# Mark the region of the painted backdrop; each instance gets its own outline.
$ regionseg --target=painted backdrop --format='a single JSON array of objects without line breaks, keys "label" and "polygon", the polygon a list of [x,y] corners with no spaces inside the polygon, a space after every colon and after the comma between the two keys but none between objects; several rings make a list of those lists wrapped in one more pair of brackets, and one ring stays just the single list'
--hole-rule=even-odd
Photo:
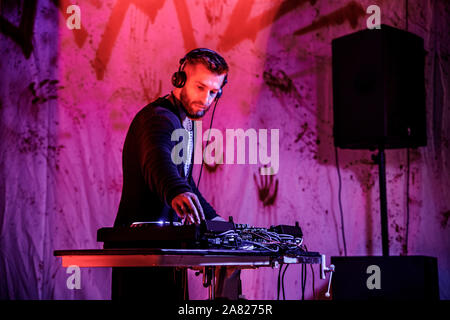
[{"label": "painted backdrop", "polygon": [[[376,3],[381,9],[381,23],[408,30],[422,37],[427,51],[425,71],[428,145],[410,151],[409,180],[406,149],[387,151],[387,178],[390,246],[392,255],[425,255],[438,257],[441,299],[450,299],[450,240],[449,95],[449,3],[443,0],[341,0],[256,1],[252,0],[174,0],[42,1],[1,1],[0,10],[0,299],[109,299],[111,269],[81,269],[81,289],[69,290],[66,284],[68,275],[53,250],[102,248],[96,241],[96,229],[113,224],[122,188],[121,154],[126,131],[134,115],[147,103],[171,90],[170,78],[183,54],[196,47],[206,47],[219,51],[230,64],[229,81],[215,113],[213,127],[223,132],[227,129],[279,129],[279,170],[275,176],[259,176],[260,163],[205,166],[199,189],[223,217],[233,216],[234,221],[262,227],[300,222],[308,249],[331,256],[346,255],[381,255],[381,244],[377,166],[372,160],[370,151],[338,150],[342,181],[343,221],[340,216],[338,192],[339,183],[332,134],[331,40],[366,28],[369,6]],[[276,299],[278,269],[243,270],[243,294],[250,299]],[[291,266],[285,274],[286,299],[301,298],[300,266]],[[327,282],[319,279],[319,269],[307,269],[306,298],[322,298]],[[190,297],[204,299],[207,295],[200,278],[190,272]],[[80,9],[80,28],[70,29],[77,24],[69,7],[74,4]],[[203,129],[209,127],[211,112],[203,120]],[[198,177],[198,164],[193,173]],[[409,220],[406,214],[409,202]]]}]

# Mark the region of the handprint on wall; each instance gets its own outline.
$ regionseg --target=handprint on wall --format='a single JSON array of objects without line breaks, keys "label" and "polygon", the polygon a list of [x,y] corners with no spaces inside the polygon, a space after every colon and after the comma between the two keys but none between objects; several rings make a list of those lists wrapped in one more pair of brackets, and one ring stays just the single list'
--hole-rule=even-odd
[{"label": "handprint on wall", "polygon": [[219,155],[218,155],[217,159],[215,155],[214,156],[208,152],[207,145],[204,144],[206,143],[202,143],[203,152],[202,161],[205,168],[208,172],[213,173],[217,170],[220,164],[223,164],[224,160],[223,159],[223,153]]},{"label": "handprint on wall", "polygon": [[276,199],[278,191],[278,179],[274,179],[274,175],[262,175],[258,174],[259,176],[259,180],[256,174],[254,174],[254,180],[257,187],[259,200],[262,202],[265,207],[273,205]]}]

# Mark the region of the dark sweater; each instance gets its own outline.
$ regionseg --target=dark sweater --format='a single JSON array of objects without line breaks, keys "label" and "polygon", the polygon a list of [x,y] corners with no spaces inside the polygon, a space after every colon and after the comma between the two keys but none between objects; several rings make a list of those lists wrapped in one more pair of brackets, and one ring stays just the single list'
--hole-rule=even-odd
[{"label": "dark sweater", "polygon": [[206,219],[210,220],[218,215],[212,207],[203,197],[197,188],[191,175],[192,164],[187,179],[184,172],[184,162],[178,165],[174,164],[171,158],[172,149],[180,141],[171,141],[172,131],[183,127],[181,118],[184,114],[180,107],[174,106],[167,97],[158,99],[141,109],[134,118],[127,133],[123,150],[123,189],[118,211],[114,226],[127,226],[134,222],[141,221],[169,221],[172,214],[175,222],[180,220],[170,205],[173,198],[184,192],[192,192],[196,194],[202,206]]}]

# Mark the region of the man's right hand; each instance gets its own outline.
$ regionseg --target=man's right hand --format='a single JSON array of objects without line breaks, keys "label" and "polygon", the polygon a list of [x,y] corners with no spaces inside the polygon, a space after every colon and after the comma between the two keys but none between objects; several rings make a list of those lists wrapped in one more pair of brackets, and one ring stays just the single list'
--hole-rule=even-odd
[{"label": "man's right hand", "polygon": [[201,220],[205,220],[205,218],[203,210],[197,196],[193,193],[189,192],[185,192],[178,195],[172,200],[171,205],[177,214],[183,221],[191,223],[200,224]]}]

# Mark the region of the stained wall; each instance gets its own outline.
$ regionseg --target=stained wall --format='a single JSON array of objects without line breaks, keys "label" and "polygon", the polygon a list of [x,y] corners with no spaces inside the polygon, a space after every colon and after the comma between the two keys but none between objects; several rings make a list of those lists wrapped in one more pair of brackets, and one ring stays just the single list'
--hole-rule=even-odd
[{"label": "stained wall", "polygon": [[[408,168],[407,149],[386,151],[390,249],[392,255],[425,255],[438,257],[441,299],[450,299],[449,177],[449,29],[449,5],[444,1],[329,1],[323,0],[279,1],[226,0],[172,1],[91,0],[71,1],[2,1],[0,20],[0,152],[0,298],[5,299],[108,299],[110,295],[110,268],[82,268],[80,290],[69,290],[66,285],[67,274],[53,250],[102,248],[96,241],[96,229],[113,224],[122,188],[121,154],[126,131],[134,115],[149,102],[171,91],[170,78],[183,54],[196,47],[208,47],[221,53],[230,65],[229,82],[215,112],[213,127],[224,132],[228,129],[279,129],[279,171],[273,176],[259,176],[260,163],[204,166],[200,186],[203,194],[224,218],[233,217],[234,221],[262,227],[300,222],[308,249],[331,256],[348,255],[381,255],[378,168],[371,158],[374,152],[363,150],[338,150],[342,189],[343,221],[339,209],[339,186],[332,132],[333,120],[331,69],[331,39],[367,28],[367,7],[376,3],[381,9],[381,22],[416,34],[423,37],[427,53],[425,70],[428,146],[410,150]],[[243,293],[248,299],[276,299],[278,269],[261,268],[242,271]],[[322,299],[327,282],[319,279],[318,265],[308,269],[305,297]],[[297,299],[301,297],[300,266],[290,266],[285,275],[286,299]],[[206,299],[207,291],[201,286],[201,278],[190,272],[190,293],[193,298]],[[68,29],[67,22],[71,16],[66,10],[71,3],[80,6],[81,29]],[[211,112],[202,121],[203,130],[209,127]],[[200,170],[197,164],[193,173],[197,178]]]}]

